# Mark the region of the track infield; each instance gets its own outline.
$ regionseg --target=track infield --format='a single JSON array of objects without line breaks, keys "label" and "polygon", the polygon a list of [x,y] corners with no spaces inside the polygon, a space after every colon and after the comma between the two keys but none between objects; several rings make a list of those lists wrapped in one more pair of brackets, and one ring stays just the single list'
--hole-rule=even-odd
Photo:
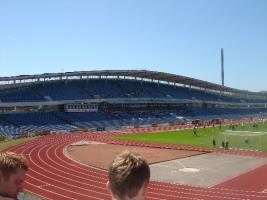
[{"label": "track infield", "polygon": [[109,144],[103,143],[93,143],[89,141],[88,144],[81,145],[79,144],[77,145],[73,144],[67,147],[67,152],[70,157],[75,160],[86,165],[95,167],[107,170],[109,165],[115,156],[124,150],[130,150],[135,151],[143,155],[149,164],[159,163],[181,158],[189,157],[205,153],[205,152],[196,151],[180,150],[167,149],[153,148],[134,146],[120,145]]},{"label": "track infield", "polygon": [[206,153],[198,151],[179,150],[142,147],[135,146],[119,145],[100,143],[91,143],[90,140],[87,144],[79,145],[71,145],[67,147],[68,156],[77,161],[86,165],[95,167],[107,170],[108,167],[113,158],[123,150],[132,150],[137,152],[144,156],[150,165],[151,171],[151,180],[168,183],[183,184],[194,186],[206,187],[210,187],[217,185],[235,177],[237,177],[262,165],[267,163],[267,158],[263,158],[217,153]]}]

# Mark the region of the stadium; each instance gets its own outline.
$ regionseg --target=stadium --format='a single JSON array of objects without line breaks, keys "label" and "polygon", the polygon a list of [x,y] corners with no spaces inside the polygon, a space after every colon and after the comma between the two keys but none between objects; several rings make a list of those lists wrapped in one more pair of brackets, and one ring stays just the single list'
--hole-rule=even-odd
[{"label": "stadium", "polygon": [[150,164],[151,174],[147,199],[186,199],[190,200],[233,199],[249,199],[262,200],[267,199],[267,93],[241,90],[205,81],[183,76],[155,71],[141,70],[100,70],[98,71],[82,71],[0,77],[0,121],[1,151],[11,151],[24,154],[30,162],[30,168],[25,185],[26,191],[35,196],[42,199],[111,199],[106,187],[108,165],[116,154],[124,149],[131,149],[143,154]]}]

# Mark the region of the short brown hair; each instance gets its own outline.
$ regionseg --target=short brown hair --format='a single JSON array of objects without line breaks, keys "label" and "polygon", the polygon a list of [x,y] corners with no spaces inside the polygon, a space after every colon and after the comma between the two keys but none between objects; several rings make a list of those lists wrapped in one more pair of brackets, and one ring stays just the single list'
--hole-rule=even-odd
[{"label": "short brown hair", "polygon": [[127,196],[131,198],[137,195],[138,192],[144,184],[149,182],[150,175],[150,171],[149,166],[146,160],[138,153],[126,150],[117,156],[115,158],[112,162],[109,168],[108,172],[108,176],[111,190],[113,194],[118,196],[119,198],[123,199]]},{"label": "short brown hair", "polygon": [[8,179],[12,173],[16,173],[16,170],[19,168],[24,169],[22,170],[28,171],[29,167],[27,159],[22,155],[11,152],[0,152],[0,170],[5,179]]}]

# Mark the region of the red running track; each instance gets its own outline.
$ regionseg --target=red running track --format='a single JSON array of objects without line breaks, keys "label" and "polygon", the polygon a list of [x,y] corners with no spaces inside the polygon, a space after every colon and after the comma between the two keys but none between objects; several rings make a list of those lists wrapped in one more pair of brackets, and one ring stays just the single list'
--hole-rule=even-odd
[{"label": "red running track", "polygon": [[[64,199],[74,199],[81,200],[96,199],[100,200],[111,199],[106,189],[107,173],[106,171],[82,165],[68,158],[64,154],[65,147],[74,142],[82,140],[90,140],[103,141],[113,143],[120,143],[122,142],[105,139],[99,135],[87,134],[82,134],[78,135],[74,134],[69,134],[67,135],[56,135],[43,137],[29,142],[25,144],[20,144],[7,150],[24,154],[28,159],[30,163],[30,169],[25,184],[25,189],[31,192],[44,197],[47,199],[59,200]],[[267,200],[267,194],[259,191],[252,191],[249,187],[242,190],[226,186],[228,185],[212,188],[195,187],[183,185],[162,183],[152,181],[149,185],[148,195],[147,200],[154,200],[220,200]],[[158,144],[136,143],[128,143],[129,145],[150,146],[158,146]],[[161,145],[162,148],[174,148],[174,146],[165,145]],[[175,149],[179,149],[177,146]]]},{"label": "red running track", "polygon": [[255,169],[241,175],[237,177],[231,179],[227,181],[215,186],[217,189],[217,187],[234,189],[239,190],[245,190],[264,191],[264,189],[267,193],[267,164],[264,165],[259,167]]}]

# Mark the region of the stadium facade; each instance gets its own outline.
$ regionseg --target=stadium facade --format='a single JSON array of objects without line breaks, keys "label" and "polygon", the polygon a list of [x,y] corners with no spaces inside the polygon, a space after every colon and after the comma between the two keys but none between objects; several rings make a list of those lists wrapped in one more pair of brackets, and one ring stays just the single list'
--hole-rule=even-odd
[{"label": "stadium facade", "polygon": [[267,113],[267,94],[260,92],[253,92],[241,90],[192,78],[166,73],[143,70],[102,70],[100,71],[86,71],[59,73],[50,73],[35,75],[24,75],[8,77],[0,77],[0,134],[5,137],[17,137],[33,135],[51,131],[64,132],[87,130],[94,130],[117,129],[129,126],[135,127],[153,125],[182,123],[186,120],[201,119],[229,118],[232,119],[245,117],[262,116]]}]

